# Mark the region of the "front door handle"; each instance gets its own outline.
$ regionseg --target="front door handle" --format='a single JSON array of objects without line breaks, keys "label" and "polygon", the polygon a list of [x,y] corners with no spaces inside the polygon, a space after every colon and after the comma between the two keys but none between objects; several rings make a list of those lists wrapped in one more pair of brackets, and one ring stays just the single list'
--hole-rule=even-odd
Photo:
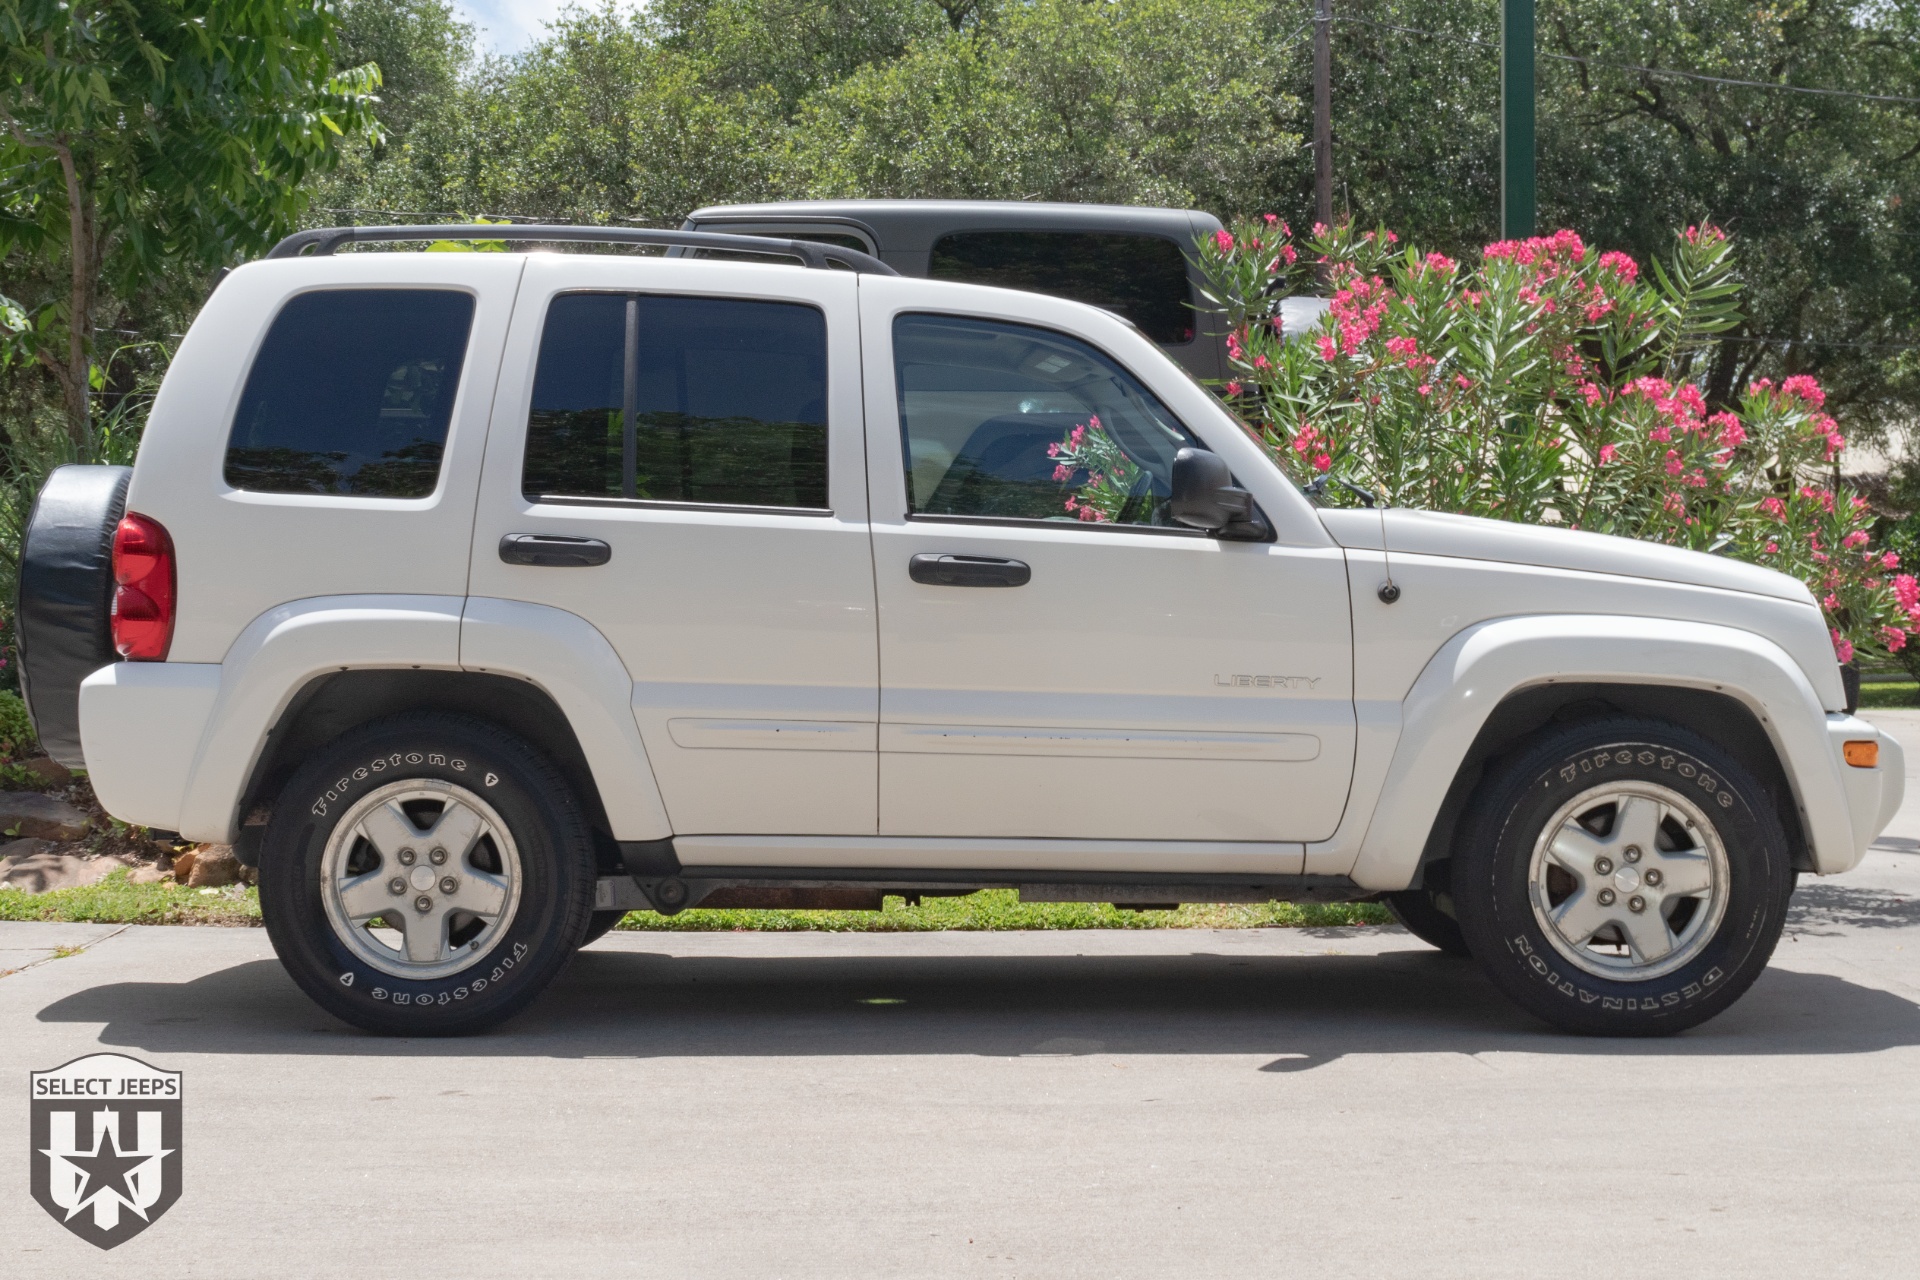
[{"label": "front door handle", "polygon": [[1014,587],[1025,585],[1031,578],[1030,568],[1025,562],[1011,559],[953,554],[923,553],[911,556],[908,571],[913,581],[928,585],[972,587]]},{"label": "front door handle", "polygon": [[519,533],[504,535],[499,546],[499,558],[507,564],[549,567],[589,567],[603,565],[609,562],[612,550],[607,542],[596,539],[556,535]]}]

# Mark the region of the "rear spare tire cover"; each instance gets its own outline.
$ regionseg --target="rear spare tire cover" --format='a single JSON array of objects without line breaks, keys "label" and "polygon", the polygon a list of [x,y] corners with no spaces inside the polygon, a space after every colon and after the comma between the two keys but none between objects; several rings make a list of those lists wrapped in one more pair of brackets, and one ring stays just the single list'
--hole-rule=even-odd
[{"label": "rear spare tire cover", "polygon": [[119,659],[111,639],[110,616],[113,595],[112,550],[115,529],[123,514],[132,469],[118,466],[66,465],[51,472],[31,509],[21,553],[16,612],[21,688],[43,750],[68,767],[84,767],[78,716],[78,688],[87,675]]}]

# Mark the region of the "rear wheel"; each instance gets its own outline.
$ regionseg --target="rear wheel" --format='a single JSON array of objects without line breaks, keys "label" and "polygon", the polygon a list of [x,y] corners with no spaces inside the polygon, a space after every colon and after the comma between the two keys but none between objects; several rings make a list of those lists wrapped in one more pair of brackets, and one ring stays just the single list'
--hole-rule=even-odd
[{"label": "rear wheel", "polygon": [[479,720],[432,714],[397,717],[348,734],[295,775],[277,801],[260,860],[262,915],[278,955],[298,985],[327,1010],[368,1031],[411,1034],[453,1034],[481,1030],[525,1008],[564,966],[586,926],[595,882],[591,838],[579,806],[557,769],[515,737]]},{"label": "rear wheel", "polygon": [[1566,1031],[1609,1035],[1668,1035],[1705,1021],[1731,1005],[1763,971],[1781,932],[1794,879],[1786,836],[1767,793],[1731,755],[1695,733],[1660,722],[1615,720],[1557,729],[1491,770],[1471,805],[1453,863],[1452,889],[1462,935],[1495,984],[1523,1007]]}]

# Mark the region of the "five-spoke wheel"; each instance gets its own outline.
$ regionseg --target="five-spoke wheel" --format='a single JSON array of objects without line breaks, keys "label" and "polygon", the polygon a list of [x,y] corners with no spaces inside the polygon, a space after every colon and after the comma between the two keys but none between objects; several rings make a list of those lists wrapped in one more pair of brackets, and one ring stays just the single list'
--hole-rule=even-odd
[{"label": "five-spoke wheel", "polygon": [[1713,936],[1726,906],[1729,867],[1722,838],[1704,810],[1675,789],[1647,781],[1596,786],[1569,800],[1548,820],[1537,841],[1528,875],[1534,913],[1549,941],[1569,961],[1594,976],[1633,980],[1653,979],[1687,964]]},{"label": "five-spoke wheel", "polygon": [[335,827],[322,857],[323,898],[329,920],[342,941],[370,966],[395,976],[422,979],[446,976],[483,961],[514,915],[522,881],[518,848],[499,813],[468,788],[431,778],[390,782],[358,800]]}]

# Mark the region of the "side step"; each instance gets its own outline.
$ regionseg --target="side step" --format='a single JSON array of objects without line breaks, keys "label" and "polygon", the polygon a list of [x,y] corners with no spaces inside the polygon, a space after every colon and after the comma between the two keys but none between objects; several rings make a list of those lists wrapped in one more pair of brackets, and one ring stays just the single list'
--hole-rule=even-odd
[{"label": "side step", "polygon": [[[666,916],[696,906],[722,908],[879,910],[886,895],[919,898],[966,895],[982,889],[1014,889],[1028,902],[1103,902],[1130,908],[1169,908],[1184,903],[1340,902],[1365,899],[1373,895],[1342,876],[1159,875],[1130,873],[1102,876],[1093,873],[995,870],[779,868],[757,867],[684,867],[672,872],[654,858],[636,874],[601,876],[597,883],[595,910],[654,910]],[[639,858],[627,858],[630,870]]]}]

